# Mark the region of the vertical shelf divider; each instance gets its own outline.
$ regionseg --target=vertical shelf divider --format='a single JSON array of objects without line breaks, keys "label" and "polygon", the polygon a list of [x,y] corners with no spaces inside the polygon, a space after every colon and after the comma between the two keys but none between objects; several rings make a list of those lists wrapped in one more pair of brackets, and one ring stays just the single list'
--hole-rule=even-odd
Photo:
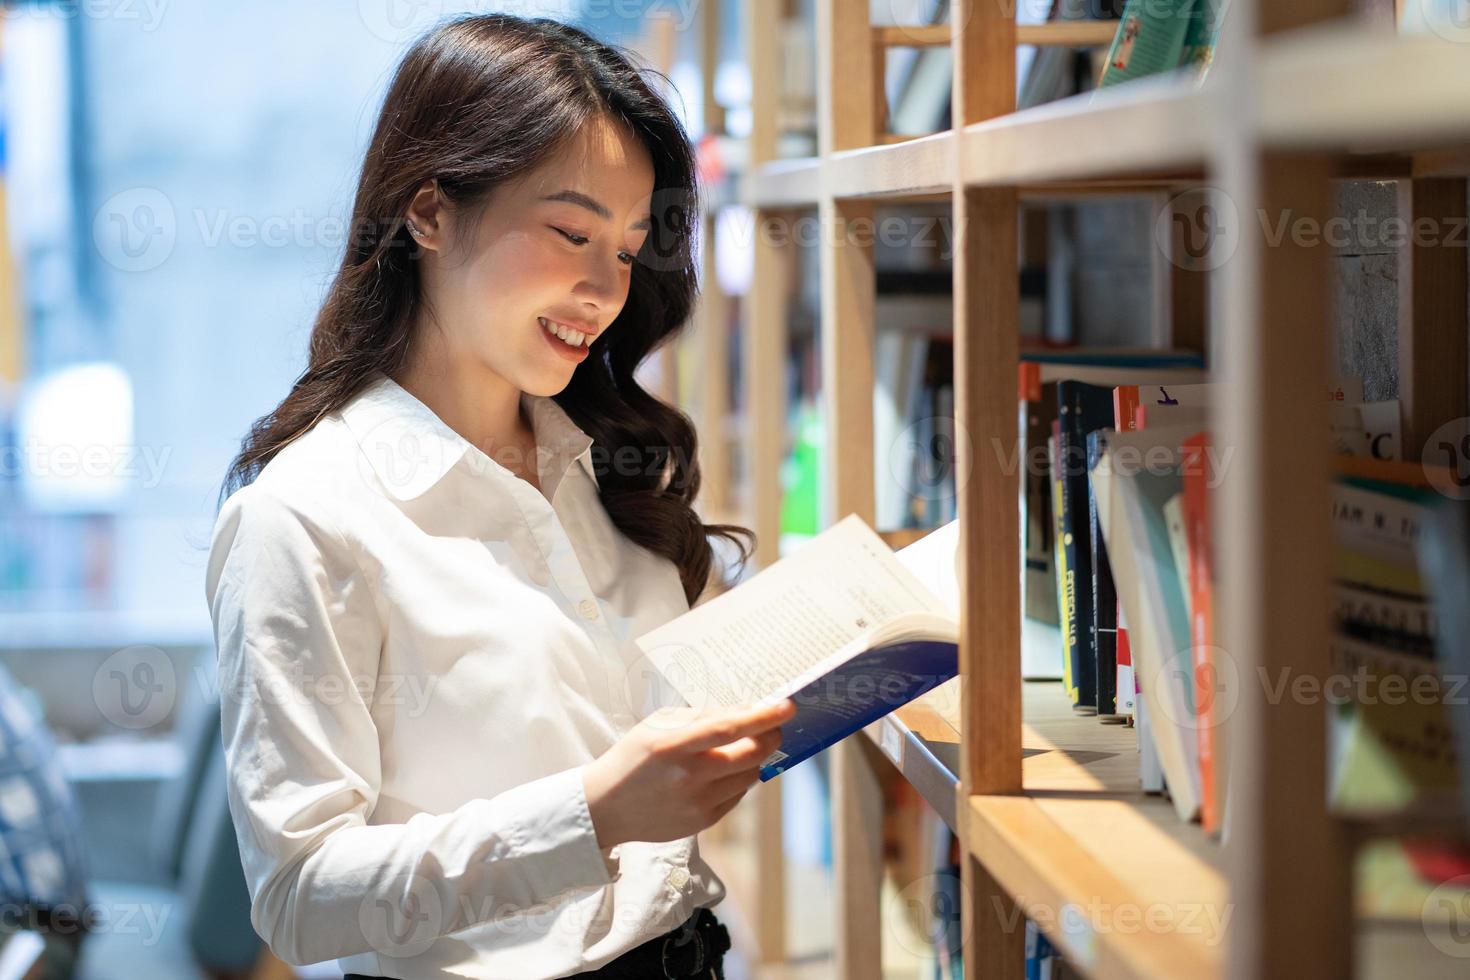
[{"label": "vertical shelf divider", "polygon": [[[767,232],[768,225],[783,216],[756,208],[751,215],[753,238],[753,276],[742,309],[742,376],[746,432],[745,480],[749,490],[747,518],[758,539],[752,561],[756,569],[767,567],[779,558],[783,426],[786,415],[785,366],[787,327],[787,290],[785,286],[788,260],[776,243],[780,240]],[[773,780],[754,788],[756,858],[754,908],[757,955],[762,963],[779,964],[787,959],[785,866],[782,781]],[[780,69],[777,46],[769,41],[779,36],[783,13],[783,0],[752,0],[746,7],[745,22],[752,88],[752,115],[748,167],[751,171],[776,157]]]},{"label": "vertical shelf divider", "polygon": [[[875,520],[873,393],[873,342],[876,286],[871,244],[852,238],[854,223],[873,221],[872,202],[834,199],[828,181],[819,185],[820,350],[827,451],[822,454],[821,528],[855,512],[871,525]],[[830,749],[835,911],[836,975],[844,980],[882,980],[881,913],[883,804],[878,765],[861,739],[848,739]],[[882,94],[882,79],[876,76],[868,0],[817,0],[819,154],[824,162],[835,152],[877,143],[875,102]]]},{"label": "vertical shelf divider", "polygon": [[1327,813],[1327,711],[1320,699],[1267,699],[1265,678],[1306,675],[1322,680],[1328,674],[1328,589],[1332,562],[1326,398],[1329,344],[1329,250],[1319,241],[1266,235],[1283,218],[1322,227],[1330,214],[1331,160],[1325,156],[1291,155],[1262,149],[1255,129],[1255,79],[1248,69],[1259,37],[1351,12],[1346,0],[1260,1],[1234,5],[1226,22],[1229,56],[1219,64],[1230,100],[1214,145],[1220,186],[1238,214],[1239,246],[1219,269],[1223,367],[1232,394],[1217,411],[1218,443],[1235,452],[1220,485],[1217,527],[1220,608],[1217,662],[1235,666],[1239,698],[1223,719],[1229,764],[1227,872],[1230,908],[1225,970],[1230,978],[1352,976],[1350,853],[1339,824]]},{"label": "vertical shelf divider", "polygon": [[[1022,791],[1018,473],[999,464],[1009,458],[1018,435],[1016,400],[1019,345],[1019,207],[1016,187],[966,187],[962,181],[964,141],[958,143],[952,200],[956,252],[953,265],[958,516],[961,530],[960,588],[963,599],[960,652],[961,694],[961,760],[956,813],[963,828],[973,794],[1013,794]],[[953,81],[952,100],[954,130],[1015,111],[1015,7],[969,0],[952,8]],[[1015,902],[969,854],[963,863],[962,915],[964,974],[1010,980],[1024,976],[1024,929],[1018,929]]]},{"label": "vertical shelf divider", "polygon": [[[718,212],[707,206],[701,208],[700,263],[701,296],[699,301],[697,350],[701,361],[699,404],[700,461],[705,512],[721,523],[731,519],[732,502],[730,480],[731,449],[728,420],[730,399],[729,340],[729,298],[724,294],[717,273],[715,240]],[[722,18],[722,0],[705,0],[701,13],[701,62],[713,68],[719,63],[719,31]],[[707,70],[701,76],[704,130],[707,135],[724,134],[723,110],[715,96],[714,70]],[[689,396],[687,381],[678,386]]]}]

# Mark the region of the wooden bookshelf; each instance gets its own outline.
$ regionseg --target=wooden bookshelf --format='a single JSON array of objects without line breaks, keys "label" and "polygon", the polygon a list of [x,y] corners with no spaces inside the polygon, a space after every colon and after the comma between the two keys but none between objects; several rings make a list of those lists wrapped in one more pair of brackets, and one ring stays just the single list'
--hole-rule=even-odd
[{"label": "wooden bookshelf", "polygon": [[[1456,964],[1404,929],[1369,942],[1352,911],[1353,832],[1325,811],[1326,735],[1320,705],[1270,704],[1247,684],[1227,730],[1233,820],[1228,851],[1138,788],[1135,732],[1072,716],[1055,685],[1021,683],[1017,475],[988,464],[991,440],[1015,441],[1018,346],[1018,202],[1024,198],[1217,188],[1244,217],[1262,210],[1325,221],[1334,178],[1398,179],[1408,216],[1463,220],[1470,160],[1470,48],[1435,37],[1403,37],[1356,13],[1350,0],[1238,0],[1230,6],[1214,67],[1202,87],[1156,78],[1015,112],[1015,46],[1020,43],[1103,44],[1098,25],[1018,28],[1013,5],[956,1],[956,27],[871,25],[866,0],[817,0],[818,156],[776,160],[778,46],[750,44],[753,128],[740,196],[762,229],[814,210],[820,226],[822,390],[833,451],[825,455],[823,527],[852,511],[874,521],[873,377],[874,273],[872,252],[843,234],[882,201],[948,199],[953,220],[956,420],[961,432],[959,501],[963,606],[960,678],[829,750],[833,787],[835,970],[843,980],[881,976],[879,766],[894,765],[955,829],[963,845],[965,976],[1008,979],[1023,976],[1023,915],[1034,918],[1087,976],[1145,978],[1349,977],[1355,962],[1379,975],[1451,975]],[[1327,247],[1267,240],[1259,222],[1243,221],[1233,257],[1192,284],[1174,272],[1174,343],[1195,344],[1241,397],[1218,409],[1212,428],[1238,452],[1215,512],[1219,638],[1246,677],[1258,670],[1326,674],[1329,456],[1322,440],[1330,315]],[[1468,414],[1466,252],[1408,244],[1400,251],[1399,376],[1406,459],[1438,424]],[[779,235],[755,235],[752,291],[743,299],[745,520],[760,536],[759,565],[777,557],[790,245]],[[953,46],[953,126],[940,134],[895,140],[884,131],[879,68],[889,46]],[[1125,925],[1122,915],[1214,915],[1225,931]],[[775,38],[785,4],[750,0],[748,37]],[[780,925],[769,923],[761,958],[781,959]],[[1075,908],[1104,910],[1068,921]]]},{"label": "wooden bookshelf", "polygon": [[[1028,682],[1021,684],[1023,794],[964,797],[958,793],[957,776],[939,760],[953,759],[959,744],[959,679],[881,720],[907,738],[900,770],[921,788],[949,777],[950,815],[962,810],[966,849],[987,866],[1025,911],[1042,921],[1047,911],[1096,904],[1077,920],[1060,919],[1056,939],[1072,961],[1092,975],[1116,977],[1179,977],[1220,975],[1228,902],[1219,849],[1193,826],[1179,822],[1170,803],[1138,788],[1137,743],[1134,730],[1073,713],[1059,682]],[[1145,930],[1143,915],[1172,916],[1179,928],[1170,934]],[[934,761],[916,762],[915,741]],[[869,736],[895,745],[892,733],[873,734]]]}]

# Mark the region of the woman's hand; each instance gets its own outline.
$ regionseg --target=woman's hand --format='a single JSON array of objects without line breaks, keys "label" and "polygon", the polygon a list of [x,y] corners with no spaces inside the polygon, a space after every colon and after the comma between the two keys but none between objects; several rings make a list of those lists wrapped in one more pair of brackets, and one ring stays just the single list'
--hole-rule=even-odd
[{"label": "woman's hand", "polygon": [[760,763],[781,745],[780,726],[796,714],[796,704],[789,698],[774,705],[703,711],[686,707],[661,709],[651,714],[584,769],[584,790],[600,848],[607,848],[628,840],[667,841],[693,835],[719,821],[758,779]]}]

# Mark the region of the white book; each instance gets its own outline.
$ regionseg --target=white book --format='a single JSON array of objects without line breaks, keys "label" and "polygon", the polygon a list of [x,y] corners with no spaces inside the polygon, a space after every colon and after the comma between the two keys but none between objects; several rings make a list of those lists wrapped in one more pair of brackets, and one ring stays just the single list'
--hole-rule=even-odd
[{"label": "white book", "polygon": [[[959,630],[956,602],[939,598],[857,514],[850,514],[743,583],[635,640],[646,656],[689,705],[700,708],[773,703],[789,697],[797,703],[797,714],[782,728],[783,744],[762,766],[761,780],[771,778],[957,675]],[[947,570],[953,578],[953,549]]]},{"label": "white book", "polygon": [[1188,620],[1162,510],[1168,498],[1182,486],[1182,479],[1161,476],[1156,463],[1144,468],[1118,463],[1120,459],[1166,456],[1177,475],[1179,442],[1191,431],[1166,428],[1124,433],[1108,432],[1105,458],[1093,471],[1094,493],[1103,488],[1097,504],[1118,595],[1125,613],[1135,676],[1148,712],[1153,739],[1177,814],[1184,820],[1194,820],[1200,806],[1200,776],[1192,694],[1193,668]]}]

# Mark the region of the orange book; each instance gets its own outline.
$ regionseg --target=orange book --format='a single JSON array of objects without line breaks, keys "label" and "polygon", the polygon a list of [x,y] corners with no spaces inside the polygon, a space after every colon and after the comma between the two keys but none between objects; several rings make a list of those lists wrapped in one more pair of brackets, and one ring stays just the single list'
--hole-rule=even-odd
[{"label": "orange book", "polygon": [[1219,829],[1223,793],[1219,785],[1221,766],[1217,765],[1214,704],[1218,679],[1210,654],[1213,647],[1212,598],[1213,589],[1208,485],[1211,475],[1207,470],[1210,439],[1209,432],[1201,432],[1185,440],[1182,445],[1184,499],[1183,503],[1185,535],[1189,554],[1188,566],[1195,701],[1201,792],[1200,822],[1207,833],[1216,833]]},{"label": "orange book", "polygon": [[1033,362],[1021,361],[1018,365],[1018,393],[1020,401],[1040,401],[1042,384],[1041,375],[1041,366]]},{"label": "orange book", "polygon": [[1119,431],[1133,431],[1136,427],[1135,414],[1139,404],[1139,391],[1137,385],[1122,385],[1114,388],[1114,404],[1115,426]]}]

